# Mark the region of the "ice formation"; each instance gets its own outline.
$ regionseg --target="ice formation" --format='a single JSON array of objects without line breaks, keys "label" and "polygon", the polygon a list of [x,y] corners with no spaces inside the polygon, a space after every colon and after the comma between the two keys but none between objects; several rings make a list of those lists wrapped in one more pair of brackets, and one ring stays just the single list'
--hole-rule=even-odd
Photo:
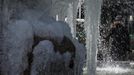
[{"label": "ice formation", "polygon": [[102,1],[103,0],[85,0],[86,10],[86,16],[85,23],[86,21],[85,25],[86,23],[85,27],[87,35],[86,43],[87,51],[87,69],[88,75],[96,75],[96,69],[97,55],[96,56],[97,52],[97,41],[99,36],[98,31],[98,27],[100,26],[98,26],[100,22],[101,7]]},{"label": "ice formation", "polygon": [[33,53],[33,59],[31,71],[31,75],[43,75],[43,72],[44,74],[47,68],[46,66],[49,64],[49,60],[50,62],[52,58],[56,58],[54,56],[54,52],[53,45],[50,41],[44,40],[46,41],[42,41],[34,48]]},{"label": "ice formation", "polygon": [[[37,21],[37,20],[33,23],[36,25],[34,25],[27,20],[28,21],[22,20],[16,20],[16,21],[8,25],[7,29],[4,34],[5,36],[3,48],[3,53],[2,68],[2,75],[19,75],[23,74],[26,69],[30,66],[29,63],[29,59],[27,55],[33,51],[33,60],[31,71],[31,75],[33,75],[33,71],[35,71],[35,69],[34,64],[35,62],[40,69],[40,65],[38,66],[41,62],[48,66],[47,67],[44,72],[44,70],[40,73],[44,73],[46,70],[48,73],[47,75],[51,74],[50,73],[48,70],[54,69],[56,70],[55,74],[59,75],[59,72],[58,74],[57,69],[62,71],[60,75],[64,74],[65,75],[65,72],[70,75],[74,75],[74,73],[79,73],[76,75],[81,75],[82,73],[82,68],[84,63],[85,57],[86,54],[84,52],[86,51],[84,47],[78,41],[73,39],[71,35],[70,29],[66,23],[62,22],[55,22],[55,21],[51,24],[46,24],[40,21]],[[51,38],[52,39],[56,39],[54,40],[59,42],[57,43],[61,43],[62,39],[63,41],[63,36],[65,36],[70,39],[73,43],[76,49],[75,54],[76,57],[74,59],[75,65],[74,69],[70,69],[68,66],[70,62],[71,57],[70,52],[66,52],[62,55],[58,52],[54,52],[53,45],[51,44],[52,41],[50,40],[51,42],[47,41],[48,40]],[[44,39],[40,42],[37,46],[33,47],[34,49],[32,50],[32,46],[34,43],[34,39],[32,39],[36,36],[38,36]],[[46,63],[47,61],[50,62],[52,62],[53,67],[51,66],[50,65],[52,64]],[[62,67],[60,68],[60,70],[58,66]],[[55,68],[54,66],[58,65]],[[5,68],[5,66],[7,67],[9,68]],[[35,75],[37,74],[35,73],[34,73]],[[42,41],[45,40],[46,40],[46,41]],[[64,63],[66,64],[61,64]],[[53,73],[55,72],[50,72]],[[82,53],[84,54],[81,54]]]},{"label": "ice formation", "polygon": [[3,56],[2,59],[3,59],[1,64],[2,68],[1,70],[2,70],[1,74],[4,75],[19,75],[23,74],[23,71],[27,68],[28,64],[28,59],[27,55],[31,50],[33,41],[32,37],[33,39],[33,31],[31,26],[27,21],[21,20],[17,20],[19,21],[15,21],[14,23],[9,24],[6,31],[4,31],[4,37],[3,50],[2,54],[3,52]]},{"label": "ice formation", "polygon": [[[78,42],[77,40],[73,39],[69,25],[67,23],[71,24],[73,25],[75,22],[77,6],[77,1],[75,0],[61,0],[63,1],[55,0],[40,0],[39,5],[38,2],[36,7],[36,4],[35,7],[31,8],[30,4],[28,7],[29,8],[21,7],[23,4],[19,6],[23,9],[21,10],[20,8],[18,14],[17,12],[14,19],[9,21],[9,24],[5,26],[3,40],[2,50],[0,60],[1,60],[0,69],[0,74],[5,75],[24,75],[26,74],[37,75],[38,72],[44,73],[45,71],[49,73],[47,75],[51,74],[49,70],[53,70],[54,71],[56,70],[53,75],[81,75],[82,73],[82,68],[84,63],[85,57],[85,51],[86,51],[83,45]],[[63,40],[64,36],[71,40],[76,49],[75,52],[74,65],[75,65],[73,69],[68,68],[68,64],[70,63],[71,55],[68,51],[62,54],[62,55],[58,52],[54,52],[52,41],[51,38],[59,43]],[[38,37],[43,38],[36,46],[32,47],[35,42],[35,37]],[[68,20],[72,19],[66,23],[64,22],[67,16],[69,16]],[[59,21],[56,21],[55,16],[59,14]],[[41,65],[43,71],[41,71],[40,65],[40,64],[44,64],[44,66]],[[48,62],[52,62],[52,66],[48,63]],[[33,5],[37,3],[34,3],[35,0],[33,0]],[[71,11],[71,15],[66,13],[70,13],[70,9]],[[66,10],[69,6],[71,7],[67,10]],[[26,5],[31,1],[28,1]],[[32,55],[33,53],[33,57],[28,54]],[[64,62],[66,64],[61,64]],[[58,12],[62,11],[62,13]],[[36,68],[38,69],[40,70],[36,70]],[[44,68],[46,68],[45,70],[44,72]],[[70,26],[73,27],[75,27],[74,26]],[[30,60],[34,59],[33,60],[33,61]],[[62,72],[59,71],[61,70]]]}]

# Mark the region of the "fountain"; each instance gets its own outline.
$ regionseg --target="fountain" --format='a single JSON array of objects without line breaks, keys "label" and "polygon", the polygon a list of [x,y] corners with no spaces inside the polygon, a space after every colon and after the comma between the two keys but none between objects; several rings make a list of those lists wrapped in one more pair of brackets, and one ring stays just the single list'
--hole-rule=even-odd
[{"label": "fountain", "polygon": [[[101,31],[100,34],[101,35],[100,38],[102,38],[98,41],[101,42],[99,49],[100,51],[101,49],[103,57],[102,61],[98,61],[97,65],[98,64],[99,64],[97,68],[96,67],[97,75],[133,75],[133,71],[132,73],[133,67],[133,60],[130,59],[133,57],[128,54],[132,52],[128,52],[127,56],[125,57],[130,57],[128,58],[127,59],[122,61],[122,59],[115,60],[112,55],[116,54],[117,53],[110,53],[110,49],[109,49],[111,46],[110,41],[111,43],[111,40],[107,41],[106,41],[103,36],[107,35],[108,32],[110,27],[110,24],[114,22],[113,21],[117,14],[118,15],[122,15],[124,20],[123,21],[125,27],[126,25],[126,28],[130,26],[129,23],[129,21],[134,20],[131,18],[133,18],[131,14],[133,13],[133,9],[130,7],[134,6],[130,4],[133,4],[133,1],[123,0],[125,1],[120,0],[116,0],[112,1],[108,0],[104,0],[102,8],[101,20],[100,31]],[[122,56],[119,57],[123,57],[123,55],[126,55],[125,54],[124,52]],[[118,54],[119,56],[120,54],[120,53]],[[129,28],[128,29],[129,31]]]},{"label": "fountain", "polygon": [[[107,58],[104,58],[103,67],[97,67],[97,63],[98,41],[99,43],[104,40],[99,38],[101,38],[99,30],[100,22],[101,9],[102,1],[106,1],[104,0],[85,0],[85,20],[81,19],[82,20],[78,19],[77,20],[84,22],[85,22],[85,27],[87,35],[86,39],[87,57],[87,62],[86,67],[82,68],[85,62],[85,47],[81,44],[75,39],[76,35],[76,19],[78,2],[79,0],[29,0],[28,2],[24,0],[20,0],[23,2],[15,3],[13,3],[17,5],[10,7],[10,5],[14,5],[9,3],[9,7],[8,4],[8,0],[2,0],[5,2],[3,8],[3,18],[1,22],[3,22],[5,28],[8,28],[8,30],[4,29],[4,44],[0,46],[0,47],[3,46],[3,52],[0,48],[0,54],[3,54],[0,58],[2,58],[0,62],[0,72],[1,72],[5,75],[22,75],[23,73],[24,72],[31,71],[31,75],[38,73],[36,69],[40,69],[38,70],[42,72],[40,73],[48,72],[45,74],[50,75],[62,75],[82,75],[83,70],[84,70],[84,74],[89,75],[101,75],[99,74],[106,75],[109,73],[115,74],[127,74],[128,72],[132,72],[134,64],[134,63],[129,61],[127,62],[111,62],[111,59],[109,54],[107,50],[108,50],[107,43],[101,44],[104,54],[103,56],[107,56]],[[61,42],[64,36],[66,36],[71,40],[73,44],[76,48],[76,56],[74,60],[75,66],[74,64],[74,69],[69,69],[62,63],[68,64],[68,60],[64,60],[64,58],[60,58],[63,56],[58,53],[53,53],[54,49],[50,49],[51,51],[50,53],[48,50],[49,47],[53,48],[52,41],[47,41],[51,39],[47,39],[43,40],[34,48],[36,49],[30,49],[32,48],[32,44],[35,36],[45,37],[50,38],[55,40],[59,43]],[[7,11],[10,11],[14,6],[18,6],[19,7],[13,9],[13,10],[17,9],[16,14],[12,14]],[[30,56],[29,53],[34,54],[33,63],[29,57],[30,61],[29,63],[28,57]],[[133,15],[130,16],[130,20],[133,20]],[[45,58],[47,62],[43,62]],[[7,25],[8,21],[11,24]],[[46,59],[45,55],[49,58],[48,59]],[[129,68],[125,66],[124,65],[130,66]],[[68,56],[72,55],[67,53]],[[66,53],[65,58],[70,58],[70,57],[66,57]],[[54,60],[50,60],[54,58],[56,59]],[[105,62],[109,62],[106,65]],[[47,65],[47,71],[46,69],[46,63]],[[51,64],[48,63],[53,63],[51,67]],[[11,18],[13,20],[9,21]],[[81,12],[81,9],[78,11]],[[3,29],[1,27],[0,30],[1,30]],[[72,32],[73,38],[71,35]],[[1,36],[0,37],[0,42],[1,40]],[[21,45],[25,45],[26,46],[21,46]],[[51,55],[55,55],[56,56],[51,56]],[[42,66],[42,64],[45,64],[45,65]],[[79,14],[80,18],[81,14]],[[70,30],[71,28],[71,32],[70,34]],[[0,32],[0,36],[1,35],[1,31]],[[104,72],[105,74],[101,74]],[[22,5],[24,4],[25,6]],[[46,52],[47,54],[44,53]],[[39,60],[42,59],[41,61]],[[52,70],[51,72],[49,71]]]}]

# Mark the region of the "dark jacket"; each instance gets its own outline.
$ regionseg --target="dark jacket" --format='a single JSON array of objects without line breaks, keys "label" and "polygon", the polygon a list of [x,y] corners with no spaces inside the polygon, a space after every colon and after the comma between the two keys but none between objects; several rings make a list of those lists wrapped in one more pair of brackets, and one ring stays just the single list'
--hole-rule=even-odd
[{"label": "dark jacket", "polygon": [[127,52],[131,51],[130,50],[129,47],[130,49],[129,45],[130,47],[129,43],[130,39],[129,38],[129,34],[127,30],[128,29],[123,26],[124,25],[118,24],[115,28],[111,28],[109,33],[107,37],[106,36],[106,40],[108,40],[110,44],[109,43],[110,46],[109,47],[111,54],[113,60],[125,60],[126,56],[127,56]]}]

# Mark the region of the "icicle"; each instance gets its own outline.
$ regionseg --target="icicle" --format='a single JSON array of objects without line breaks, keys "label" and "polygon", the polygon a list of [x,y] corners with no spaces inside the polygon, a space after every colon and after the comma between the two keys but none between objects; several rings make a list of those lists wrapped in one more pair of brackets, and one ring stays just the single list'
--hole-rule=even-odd
[{"label": "icicle", "polygon": [[59,18],[57,13],[56,17],[56,21],[59,21]]},{"label": "icicle", "polygon": [[96,62],[97,54],[96,56],[97,52],[97,45],[98,33],[98,29],[97,29],[100,22],[101,5],[102,1],[103,0],[85,0],[86,8],[86,17],[85,22],[86,26],[84,27],[86,27],[87,37],[86,41],[87,45],[86,44],[87,50],[87,70],[88,74],[86,75],[96,75]]}]

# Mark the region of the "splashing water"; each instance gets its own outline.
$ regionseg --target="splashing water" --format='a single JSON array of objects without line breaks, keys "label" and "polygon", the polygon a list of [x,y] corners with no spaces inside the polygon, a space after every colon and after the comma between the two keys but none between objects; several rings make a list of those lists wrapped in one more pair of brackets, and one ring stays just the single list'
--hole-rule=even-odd
[{"label": "splashing water", "polygon": [[97,69],[95,70],[102,72],[114,73],[118,74],[117,73],[121,74],[119,73],[126,73],[132,71],[130,69],[121,67],[118,65],[114,66],[110,66],[104,67],[103,68],[97,67]]}]

